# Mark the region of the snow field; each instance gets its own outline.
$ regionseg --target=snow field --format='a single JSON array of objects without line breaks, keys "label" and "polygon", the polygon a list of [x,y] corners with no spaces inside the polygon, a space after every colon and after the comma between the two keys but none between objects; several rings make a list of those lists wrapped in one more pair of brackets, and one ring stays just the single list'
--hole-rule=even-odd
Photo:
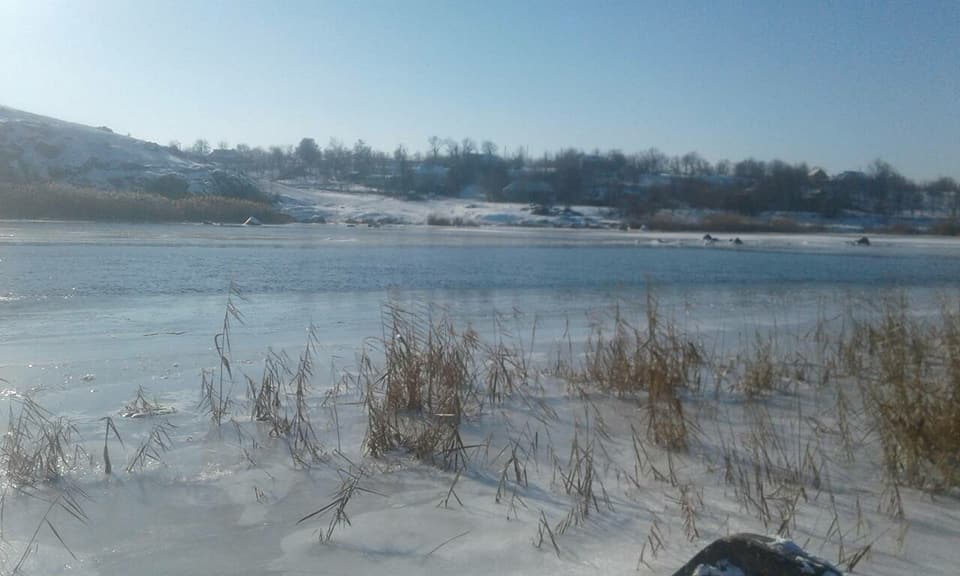
[{"label": "snow field", "polygon": [[[287,350],[277,413],[255,421],[240,371],[263,389],[258,365],[237,366],[228,411],[218,428],[188,399],[158,398],[155,405],[177,411],[129,420],[115,416],[124,445],[107,436],[114,473],[104,475],[102,420],[80,425],[87,455],[55,485],[39,483],[30,491],[50,502],[66,485],[81,489],[85,524],[56,507],[50,517],[57,534],[41,521],[50,504],[6,488],[4,533],[7,572],[15,565],[40,526],[23,569],[43,573],[122,574],[153,565],[177,573],[420,573],[670,574],[714,538],[745,531],[780,535],[855,574],[955,573],[960,514],[955,493],[912,488],[884,473],[883,450],[870,413],[853,380],[839,370],[841,321],[812,321],[805,327],[771,328],[754,337],[711,342],[712,334],[677,330],[661,316],[659,352],[673,350],[669,335],[703,350],[703,361],[674,379],[670,364],[659,365],[673,385],[652,399],[650,386],[612,387],[622,373],[654,374],[657,354],[634,353],[650,343],[644,317],[624,314],[637,330],[620,339],[612,311],[600,332],[533,334],[532,328],[506,324],[478,335],[460,326],[418,317],[409,325],[385,324],[384,338],[365,342],[368,353],[343,362],[336,378],[314,374],[301,399],[295,383],[302,350]],[[394,445],[370,455],[371,406],[392,394],[386,375],[403,370],[435,399],[386,403]],[[686,433],[686,448],[668,448],[655,432],[657,409],[678,418]],[[318,452],[296,452],[296,435],[276,431],[276,420],[294,422],[301,406]],[[165,448],[149,440],[164,421],[172,425]],[[416,458],[416,442],[433,432],[441,438]],[[142,446],[152,447],[156,458],[135,459]],[[682,411],[661,406],[678,400]],[[455,431],[459,443],[445,443]]]}]

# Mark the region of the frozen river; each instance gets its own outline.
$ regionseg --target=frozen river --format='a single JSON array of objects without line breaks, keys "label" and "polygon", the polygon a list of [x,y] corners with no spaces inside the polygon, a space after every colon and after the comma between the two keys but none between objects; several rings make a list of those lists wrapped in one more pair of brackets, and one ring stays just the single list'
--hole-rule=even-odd
[{"label": "frozen river", "polygon": [[[332,225],[245,227],[0,222],[0,423],[17,394],[28,393],[46,408],[75,422],[95,455],[103,434],[102,416],[115,417],[140,386],[174,410],[175,442],[189,447],[167,456],[162,470],[138,477],[154,483],[149,498],[131,483],[122,488],[101,485],[96,472],[86,472],[95,531],[65,529],[81,551],[80,573],[123,574],[154,552],[154,537],[165,542],[174,555],[221,524],[246,547],[243,554],[211,541],[200,564],[169,564],[167,572],[248,573],[297,573],[313,552],[304,539],[280,544],[293,528],[267,528],[304,510],[303,482],[323,484],[324,497],[332,486],[323,474],[306,480],[272,471],[272,490],[291,499],[273,512],[261,512],[250,502],[249,477],[230,479],[237,469],[194,443],[208,432],[209,424],[197,407],[201,369],[217,366],[212,337],[219,330],[230,285],[234,282],[245,299],[237,302],[246,320],[232,331],[234,361],[242,373],[258,378],[268,348],[297,354],[312,323],[321,336],[315,386],[323,390],[353,363],[366,338],[380,336],[383,305],[393,301],[412,308],[430,303],[445,306],[458,323],[489,333],[498,319],[545,359],[568,326],[575,342],[583,339],[591,319],[615,302],[638,312],[650,287],[666,313],[689,331],[744,340],[763,327],[805,327],[849,304],[868,306],[884,291],[903,290],[929,311],[943,295],[955,298],[960,271],[960,243],[945,239],[876,237],[869,247],[854,246],[843,236],[742,236],[743,246],[735,246],[726,238],[706,246],[698,235],[595,231],[512,229],[367,228]],[[36,507],[12,501],[6,514],[16,556],[36,521]],[[131,534],[138,514],[152,515],[153,536]],[[149,429],[131,421],[120,429],[133,446]],[[45,569],[67,562],[48,537]],[[358,453],[363,428],[342,431],[352,453]],[[180,527],[190,508],[210,516]],[[344,567],[359,561],[342,548]],[[249,540],[254,525],[265,540]],[[106,539],[118,539],[118,548],[108,548]],[[268,559],[251,568],[251,558]]]},{"label": "frozen river", "polygon": [[594,312],[617,301],[640,304],[649,285],[682,324],[700,330],[729,329],[810,319],[832,299],[870,297],[880,290],[901,288],[927,295],[952,290],[960,276],[960,243],[941,240],[874,239],[873,247],[849,246],[849,238],[822,236],[797,237],[745,236],[745,245],[735,248],[726,240],[706,247],[697,235],[515,229],[353,228],[342,226],[225,227],[190,225],[123,225],[72,223],[0,223],[0,374],[14,390],[40,390],[51,407],[96,414],[113,409],[141,384],[154,392],[193,402],[200,369],[215,363],[211,339],[219,328],[230,283],[234,282],[247,300],[239,303],[247,322],[235,329],[235,354],[249,363],[260,359],[267,348],[298,348],[310,323],[317,325],[327,354],[322,362],[349,363],[365,337],[380,335],[381,306],[388,302],[445,304],[458,319],[484,330],[496,314],[523,313],[527,329],[536,321],[546,341],[567,323],[582,327]]}]

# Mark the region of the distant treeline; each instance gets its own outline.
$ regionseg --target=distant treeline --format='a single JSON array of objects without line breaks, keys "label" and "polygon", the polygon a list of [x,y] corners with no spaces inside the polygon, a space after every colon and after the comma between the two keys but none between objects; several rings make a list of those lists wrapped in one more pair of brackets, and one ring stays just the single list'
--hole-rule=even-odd
[{"label": "distant treeline", "polygon": [[169,198],[154,194],[82,188],[60,183],[6,184],[0,181],[0,219],[40,219],[143,222],[204,222],[241,223],[252,216],[264,223],[285,223],[292,220],[289,216],[276,212],[269,203],[221,196],[200,195],[178,198]]},{"label": "distant treeline", "polygon": [[729,211],[749,215],[771,211],[810,211],[830,217],[846,210],[888,215],[924,209],[956,214],[960,206],[960,185],[948,176],[921,183],[909,180],[888,163],[877,159],[864,172],[849,171],[834,175],[802,162],[793,164],[778,160],[708,161],[695,151],[672,157],[654,148],[633,155],[617,150],[587,152],[573,148],[530,158],[522,148],[508,153],[489,140],[478,144],[469,137],[460,141],[430,137],[426,152],[410,153],[402,144],[391,153],[374,150],[361,139],[349,148],[334,138],[322,149],[313,138],[303,138],[297,146],[261,148],[221,143],[214,149],[203,139],[184,151],[176,141],[169,146],[173,153],[212,160],[235,170],[270,179],[312,178],[332,187],[358,186],[396,196],[453,195],[471,194],[495,201],[605,205],[621,208],[627,218],[651,214],[661,209],[698,208]]}]

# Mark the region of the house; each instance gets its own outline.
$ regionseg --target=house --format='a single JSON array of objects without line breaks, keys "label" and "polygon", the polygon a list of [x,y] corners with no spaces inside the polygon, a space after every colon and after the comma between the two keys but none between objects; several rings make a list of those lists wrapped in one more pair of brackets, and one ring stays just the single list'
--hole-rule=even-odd
[{"label": "house", "polygon": [[809,171],[807,176],[809,181],[812,186],[817,187],[822,186],[830,180],[829,176],[823,168],[819,167],[814,167]]}]

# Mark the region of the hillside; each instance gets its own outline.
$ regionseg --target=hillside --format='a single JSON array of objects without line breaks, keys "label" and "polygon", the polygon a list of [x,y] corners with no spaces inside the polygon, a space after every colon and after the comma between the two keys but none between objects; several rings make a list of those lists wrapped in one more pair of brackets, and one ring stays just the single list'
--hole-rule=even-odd
[{"label": "hillside", "polygon": [[44,181],[57,181],[83,187],[152,192],[171,197],[178,197],[190,194],[213,194],[256,199],[260,194],[258,187],[247,177],[223,170],[215,163],[192,158],[160,145],[115,133],[107,127],[90,127],[0,106],[0,182],[29,183]]}]

